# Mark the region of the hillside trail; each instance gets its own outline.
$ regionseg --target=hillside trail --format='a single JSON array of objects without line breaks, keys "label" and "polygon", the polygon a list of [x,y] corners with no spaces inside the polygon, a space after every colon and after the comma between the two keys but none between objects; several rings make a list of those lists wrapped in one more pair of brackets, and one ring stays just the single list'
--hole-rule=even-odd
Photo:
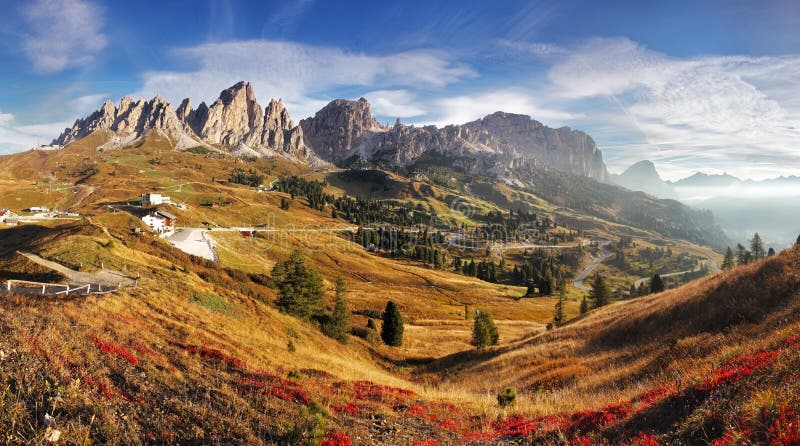
[{"label": "hillside trail", "polygon": [[97,284],[110,287],[125,286],[135,286],[135,280],[117,271],[105,269],[95,272],[83,272],[74,270],[55,262],[47,260],[29,252],[18,251],[19,254],[40,265],[55,271],[61,274],[70,282],[76,284]]}]

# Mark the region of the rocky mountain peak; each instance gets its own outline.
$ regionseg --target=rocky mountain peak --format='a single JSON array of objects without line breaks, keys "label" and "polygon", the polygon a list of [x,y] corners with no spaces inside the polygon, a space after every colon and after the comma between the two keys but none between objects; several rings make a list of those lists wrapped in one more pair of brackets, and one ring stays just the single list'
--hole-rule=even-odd
[{"label": "rocky mountain peak", "polygon": [[672,185],[662,180],[653,162],[648,160],[644,160],[635,163],[629,167],[621,175],[611,175],[612,182],[632,190],[645,192],[656,197],[663,198],[676,199],[677,195]]},{"label": "rocky mountain peak", "polygon": [[385,130],[376,119],[372,116],[369,102],[363,97],[356,101],[341,99],[333,100],[316,113],[314,117],[301,120],[300,125],[303,130],[306,141],[321,158],[333,162],[343,160],[351,155],[365,135],[371,132],[380,132]]}]

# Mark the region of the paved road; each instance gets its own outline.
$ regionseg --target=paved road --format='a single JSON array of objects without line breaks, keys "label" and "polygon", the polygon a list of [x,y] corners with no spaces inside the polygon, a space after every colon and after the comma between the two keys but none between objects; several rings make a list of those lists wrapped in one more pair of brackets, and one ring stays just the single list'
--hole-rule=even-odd
[{"label": "paved road", "polygon": [[[660,274],[660,277],[664,278],[667,277],[671,277],[699,271],[701,269],[695,269],[665,274]],[[718,270],[716,263],[711,259],[700,260],[701,265],[711,265],[711,272]],[[643,277],[634,281],[634,286],[637,288],[643,283],[650,281],[651,277]]]},{"label": "paved road", "polygon": [[602,262],[611,257],[614,254],[606,248],[611,243],[608,241],[604,241],[599,244],[600,256],[596,258],[573,279],[573,286],[584,292],[588,292],[589,288],[584,285],[583,282]]}]

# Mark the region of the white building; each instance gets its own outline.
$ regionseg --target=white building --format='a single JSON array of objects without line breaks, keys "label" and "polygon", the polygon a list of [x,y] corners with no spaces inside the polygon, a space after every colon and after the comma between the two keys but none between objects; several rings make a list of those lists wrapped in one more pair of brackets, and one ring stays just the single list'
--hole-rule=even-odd
[{"label": "white building", "polygon": [[142,218],[143,222],[157,235],[161,237],[168,237],[174,234],[175,228],[176,216],[168,212],[159,210],[150,213],[143,217]]},{"label": "white building", "polygon": [[163,204],[171,204],[171,198],[168,196],[163,196],[160,194],[150,193],[146,193],[141,195],[142,206],[160,205]]}]

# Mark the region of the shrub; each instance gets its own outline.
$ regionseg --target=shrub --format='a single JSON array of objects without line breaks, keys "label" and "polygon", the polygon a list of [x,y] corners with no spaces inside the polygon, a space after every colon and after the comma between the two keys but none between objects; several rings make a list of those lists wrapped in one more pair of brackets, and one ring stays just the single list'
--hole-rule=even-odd
[{"label": "shrub", "polygon": [[503,391],[498,394],[497,397],[498,404],[502,407],[506,407],[514,405],[516,398],[516,393],[514,389],[510,387],[506,387]]}]

